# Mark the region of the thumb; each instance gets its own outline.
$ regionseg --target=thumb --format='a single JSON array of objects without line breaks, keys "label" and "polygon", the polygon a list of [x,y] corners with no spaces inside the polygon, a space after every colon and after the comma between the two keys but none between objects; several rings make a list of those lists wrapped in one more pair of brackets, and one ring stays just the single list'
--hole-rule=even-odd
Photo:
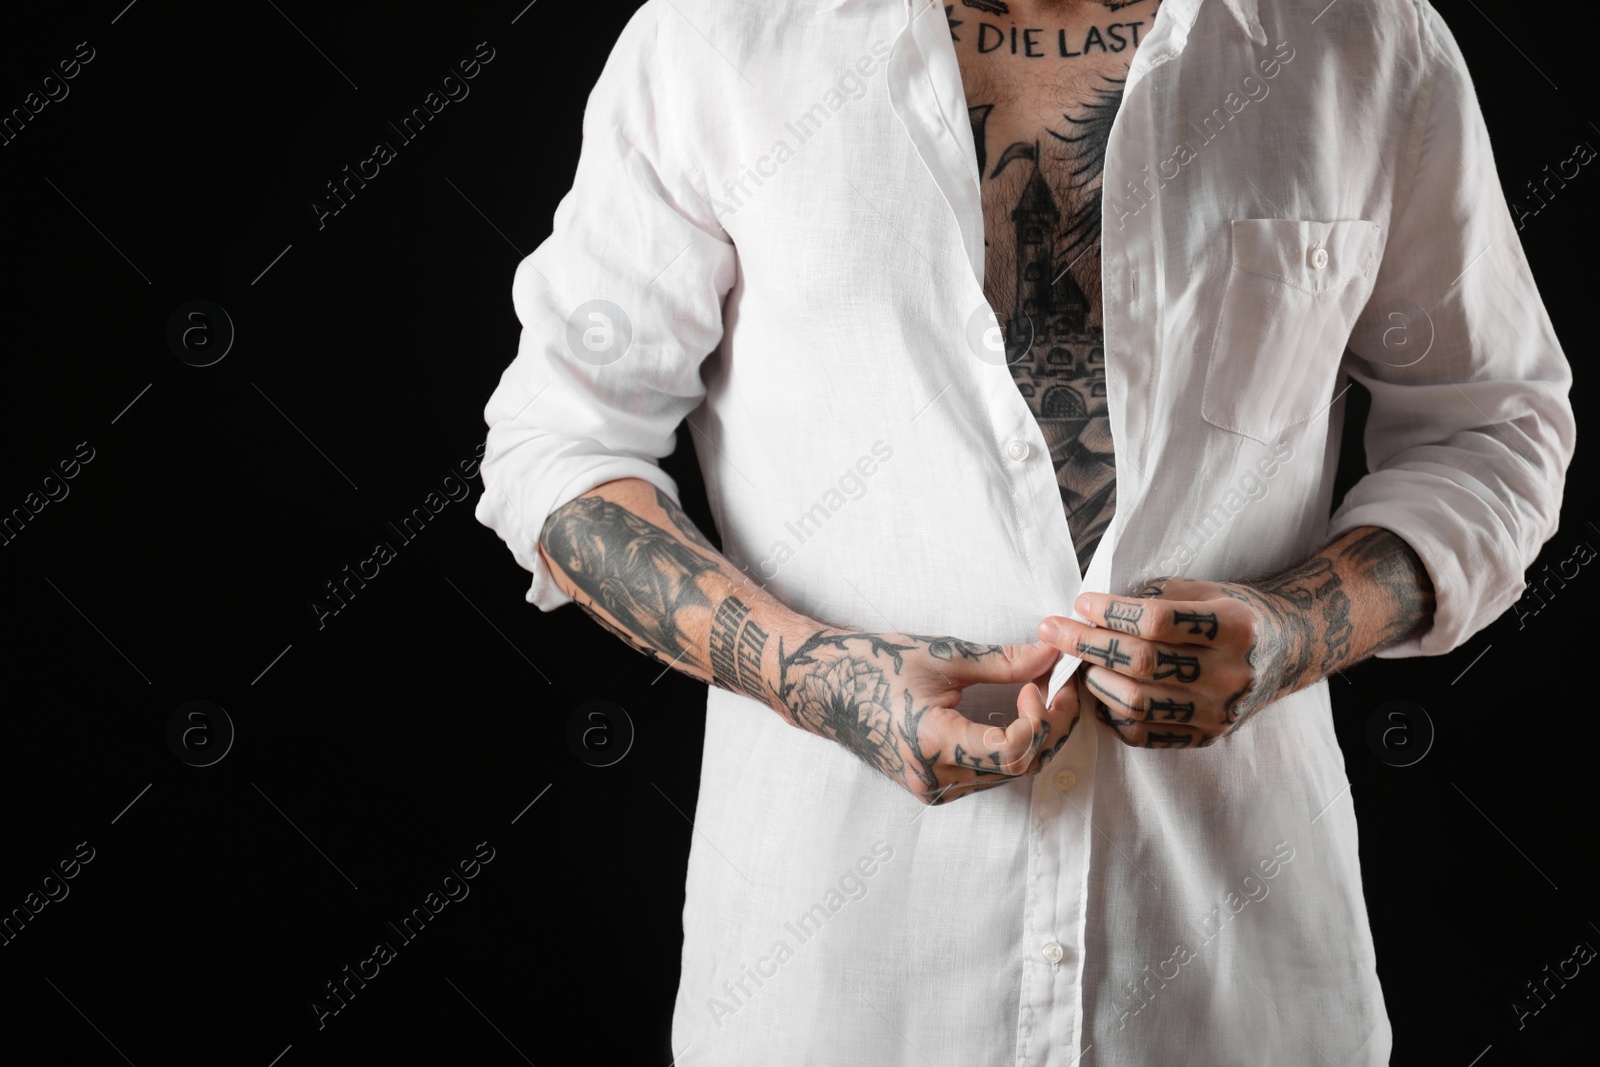
[{"label": "thumb", "polygon": [[944,672],[953,680],[964,686],[979,683],[1005,683],[1028,682],[1037,678],[1051,667],[1061,654],[1059,650],[1043,641],[1033,643],[995,646],[997,650],[973,657],[957,655],[947,665]]}]

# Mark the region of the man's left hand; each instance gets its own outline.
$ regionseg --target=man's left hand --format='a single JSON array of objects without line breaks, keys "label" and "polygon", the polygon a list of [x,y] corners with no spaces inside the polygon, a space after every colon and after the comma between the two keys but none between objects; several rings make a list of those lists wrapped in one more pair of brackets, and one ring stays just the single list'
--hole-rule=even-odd
[{"label": "man's left hand", "polygon": [[1072,682],[1081,687],[1080,706],[1089,707],[1129,746],[1159,748],[1206,747],[1227,734],[1260,708],[1320,678],[1309,649],[1319,582],[1292,582],[1279,591],[1250,585],[1169,578],[1153,580],[1135,598],[1085,592],[1074,606],[1093,626],[1056,615],[1040,623],[1039,637],[1083,662]]}]

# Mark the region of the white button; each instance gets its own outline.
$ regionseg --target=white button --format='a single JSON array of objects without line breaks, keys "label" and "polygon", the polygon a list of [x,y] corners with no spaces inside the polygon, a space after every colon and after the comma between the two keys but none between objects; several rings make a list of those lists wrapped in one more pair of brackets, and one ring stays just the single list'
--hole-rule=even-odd
[{"label": "white button", "polygon": [[1076,783],[1076,777],[1074,773],[1069,770],[1062,770],[1054,776],[1054,783],[1057,788],[1064,793],[1072,789]]},{"label": "white button", "polygon": [[1049,941],[1044,944],[1042,952],[1045,960],[1051,964],[1055,964],[1060,962],[1064,955],[1064,949],[1060,944],[1054,941]]},{"label": "white button", "polygon": [[1320,270],[1326,267],[1329,257],[1325,248],[1319,247],[1311,249],[1309,260],[1311,266],[1315,269]]},{"label": "white button", "polygon": [[1029,444],[1025,441],[1018,439],[1010,442],[1007,446],[1006,451],[1008,456],[1012,459],[1018,461],[1025,460],[1029,455],[1031,450]]}]

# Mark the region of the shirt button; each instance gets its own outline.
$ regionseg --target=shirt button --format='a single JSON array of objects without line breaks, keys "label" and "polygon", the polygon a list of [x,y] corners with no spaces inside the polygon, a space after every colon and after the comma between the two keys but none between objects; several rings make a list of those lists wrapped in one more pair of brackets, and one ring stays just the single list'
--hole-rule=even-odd
[{"label": "shirt button", "polygon": [[1025,441],[1018,439],[1010,442],[1006,448],[1006,454],[1015,461],[1021,461],[1027,459],[1031,451],[1030,445]]},{"label": "shirt button", "polygon": [[1048,963],[1055,964],[1060,962],[1064,955],[1064,949],[1058,942],[1050,941],[1044,944],[1042,951],[1043,957]]},{"label": "shirt button", "polygon": [[1076,777],[1074,773],[1069,770],[1062,770],[1054,776],[1054,783],[1057,788],[1064,793],[1072,789],[1076,783]]},{"label": "shirt button", "polygon": [[1321,247],[1317,247],[1310,250],[1309,261],[1311,266],[1315,269],[1320,270],[1326,267],[1329,259],[1326,249]]}]

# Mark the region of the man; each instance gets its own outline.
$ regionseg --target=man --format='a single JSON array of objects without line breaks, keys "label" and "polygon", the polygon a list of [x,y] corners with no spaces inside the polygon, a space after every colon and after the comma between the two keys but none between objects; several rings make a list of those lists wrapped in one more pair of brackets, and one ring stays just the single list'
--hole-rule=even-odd
[{"label": "man", "polygon": [[[626,27],[588,103],[578,173],[547,240],[518,267],[513,290],[523,341],[484,412],[490,430],[478,513],[534,577],[526,599],[547,611],[573,600],[631,646],[711,684],[672,1046],[683,1064],[1385,1064],[1391,1043],[1362,896],[1355,824],[1324,679],[1359,659],[1448,653],[1519,597],[1522,572],[1554,529],[1574,437],[1568,369],[1517,241],[1465,65],[1447,28],[1424,0],[1100,0],[772,0],[759,4],[648,0]],[[658,464],[688,418],[723,551],[688,521]],[[1366,474],[1334,508],[1332,488],[1347,378],[1371,392]],[[1057,693],[1046,679],[1058,661],[1084,664]]]}]

